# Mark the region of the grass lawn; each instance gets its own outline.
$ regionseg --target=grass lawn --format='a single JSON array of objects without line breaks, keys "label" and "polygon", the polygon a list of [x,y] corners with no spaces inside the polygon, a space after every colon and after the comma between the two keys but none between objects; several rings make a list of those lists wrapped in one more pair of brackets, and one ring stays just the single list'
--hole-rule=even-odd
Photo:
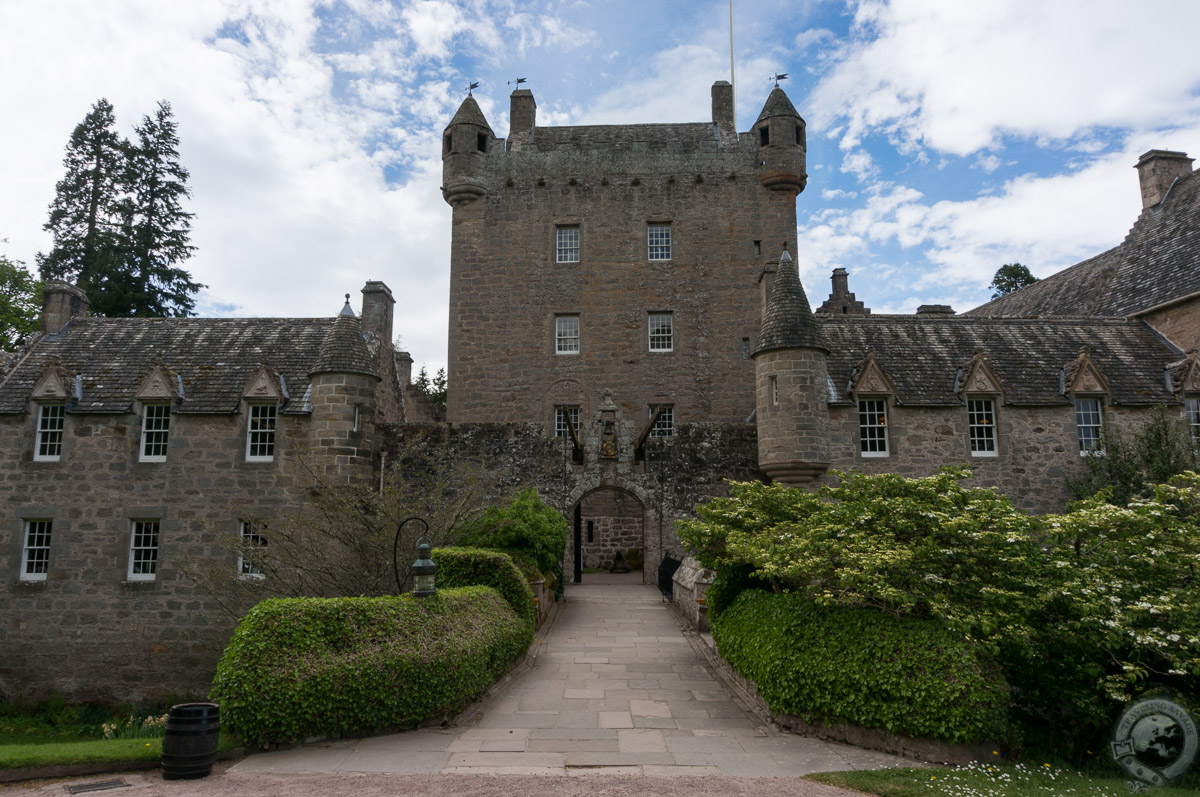
[{"label": "grass lawn", "polygon": [[[12,743],[0,736],[0,769],[10,769],[27,767],[100,763],[120,763],[153,760],[159,760],[162,752],[162,738],[138,738],[105,740],[101,739],[45,740],[38,742],[22,742]],[[218,750],[222,751],[237,748],[242,744],[240,739],[230,734],[221,733]]]},{"label": "grass lawn", "polygon": [[[894,769],[821,773],[810,775],[810,779],[883,797],[933,797],[937,795],[952,795],[956,797],[1022,797],[1053,794],[1116,797],[1126,797],[1129,793],[1124,777],[1102,775],[1088,776],[1063,767],[1022,764],[990,765],[975,764],[965,767],[940,769]],[[1187,775],[1191,779],[1187,785],[1153,789],[1147,792],[1155,797],[1196,797],[1197,792],[1194,772]]]}]

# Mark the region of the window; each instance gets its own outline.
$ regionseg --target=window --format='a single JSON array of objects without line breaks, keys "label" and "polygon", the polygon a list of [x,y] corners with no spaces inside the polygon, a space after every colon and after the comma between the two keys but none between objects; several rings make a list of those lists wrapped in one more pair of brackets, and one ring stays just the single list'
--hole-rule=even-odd
[{"label": "window", "polygon": [[[571,437],[570,428],[573,427],[578,435],[579,425],[579,416],[580,410],[579,406],[557,406],[555,409],[555,436],[559,438],[567,438]],[[568,427],[568,418],[570,423]]]},{"label": "window", "polygon": [[[243,552],[256,547],[266,547],[267,539],[260,532],[266,529],[264,523],[246,520],[240,520],[239,528]],[[237,571],[240,577],[249,578],[263,578],[264,574],[252,561],[242,556],[238,557]]]},{"label": "window", "polygon": [[34,460],[47,461],[58,461],[61,455],[65,414],[65,405],[59,404],[40,405],[34,456]]},{"label": "window", "polygon": [[773,375],[768,377],[770,403],[773,407],[779,405],[778,388],[778,377]]},{"label": "window", "polygon": [[23,547],[20,574],[19,579],[33,581],[44,581],[47,577],[52,526],[52,520],[26,520],[24,524],[24,543]]},{"label": "window", "polygon": [[160,524],[158,520],[133,520],[128,575],[129,581],[152,581],[156,578]]},{"label": "window", "polygon": [[150,404],[144,406],[141,439],[140,460],[150,462],[163,462],[166,458],[170,419],[170,406],[166,404]]},{"label": "window", "polygon": [[1194,445],[1200,444],[1200,398],[1185,398],[1185,411],[1191,434],[1191,438]]},{"label": "window", "polygon": [[670,225],[648,225],[648,258],[652,261],[666,261],[671,259],[671,230]]},{"label": "window", "polygon": [[575,263],[580,261],[580,230],[578,226],[556,227],[556,263]]},{"label": "window", "polygon": [[888,457],[887,410],[887,399],[859,399],[860,454],[864,457]]},{"label": "window", "polygon": [[1075,410],[1079,444],[1080,455],[1101,451],[1101,411],[1100,398],[1076,398],[1075,403]]},{"label": "window", "polygon": [[561,315],[555,317],[555,354],[578,354],[580,350],[580,320],[578,315]]},{"label": "window", "polygon": [[998,456],[996,441],[994,400],[990,399],[968,399],[968,424],[971,455],[977,457]]},{"label": "window", "polygon": [[274,454],[277,407],[272,404],[253,404],[249,406],[250,413],[248,427],[246,457],[247,461],[268,461],[272,459]]},{"label": "window", "polygon": [[655,438],[671,437],[673,433],[673,405],[660,405],[650,407],[650,415],[652,419],[657,411],[658,415],[651,428],[648,437]]},{"label": "window", "polygon": [[673,318],[671,313],[650,313],[649,318],[649,325],[648,329],[649,339],[649,352],[671,352],[673,348]]}]

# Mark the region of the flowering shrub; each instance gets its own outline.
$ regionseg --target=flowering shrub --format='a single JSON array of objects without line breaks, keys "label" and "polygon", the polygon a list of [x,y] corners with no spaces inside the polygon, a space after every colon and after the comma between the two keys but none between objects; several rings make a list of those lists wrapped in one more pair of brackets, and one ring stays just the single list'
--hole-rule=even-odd
[{"label": "flowering shrub", "polygon": [[728,496],[701,506],[696,519],[678,521],[680,538],[705,566],[717,569],[752,568],[749,582],[796,594],[819,605],[867,608],[899,618],[931,618],[994,654],[1013,690],[1015,717],[1039,744],[1077,752],[1107,730],[1117,710],[1132,696],[1152,685],[1195,700],[1200,690],[1200,476],[1189,472],[1154,490],[1153,497],[1120,507],[1107,503],[1105,493],[1082,502],[1065,514],[1031,517],[1019,512],[997,491],[964,487],[967,468],[947,468],[932,477],[908,479],[893,475],[837,474],[840,482],[811,492],[774,485],[734,483]]}]

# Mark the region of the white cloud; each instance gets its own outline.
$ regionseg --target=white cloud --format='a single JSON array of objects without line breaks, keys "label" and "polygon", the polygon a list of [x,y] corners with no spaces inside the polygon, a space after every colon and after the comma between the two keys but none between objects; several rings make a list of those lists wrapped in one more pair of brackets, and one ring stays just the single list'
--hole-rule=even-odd
[{"label": "white cloud", "polygon": [[1132,4],[1122,0],[991,0],[985,3],[947,3],[940,0],[896,0],[890,4],[861,2],[857,11],[856,40],[813,94],[814,128],[830,130],[843,124],[842,147],[854,147],[868,131],[889,131],[901,139],[942,152],[964,155],[989,147],[1004,133],[1058,140],[1068,139],[1095,126],[1159,126],[1200,114],[1200,100],[1193,94],[1200,81],[1200,59],[1195,57],[1194,31],[1200,26],[1200,4],[1186,0]]}]

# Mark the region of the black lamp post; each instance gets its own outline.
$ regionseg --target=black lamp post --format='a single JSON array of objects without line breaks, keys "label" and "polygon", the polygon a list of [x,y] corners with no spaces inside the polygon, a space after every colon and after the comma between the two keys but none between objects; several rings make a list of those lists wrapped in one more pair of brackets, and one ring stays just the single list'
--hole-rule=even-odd
[{"label": "black lamp post", "polygon": [[[394,575],[398,594],[403,594],[403,587],[398,562],[398,546],[403,528],[411,521],[415,521],[421,524],[424,532],[428,533],[428,523],[419,517],[413,516],[401,522],[395,535],[393,547],[393,561]],[[424,555],[419,557],[415,565],[433,565],[433,562],[429,558],[429,545],[426,543]],[[430,580],[430,591],[422,595],[434,594],[432,578],[437,569],[435,565],[434,570],[429,572]],[[419,574],[414,565],[414,576]]]},{"label": "black lamp post", "polygon": [[423,542],[417,546],[417,559],[413,564],[411,568],[413,574],[414,588],[412,594],[416,597],[427,597],[436,594],[435,577],[437,566],[430,558],[431,547],[428,542]]}]

